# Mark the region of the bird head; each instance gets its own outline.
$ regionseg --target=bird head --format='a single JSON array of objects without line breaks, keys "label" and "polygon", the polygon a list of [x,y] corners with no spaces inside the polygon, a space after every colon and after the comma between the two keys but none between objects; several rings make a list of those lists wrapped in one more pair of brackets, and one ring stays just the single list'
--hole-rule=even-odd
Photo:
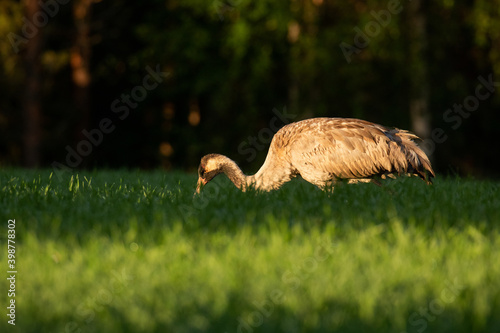
[{"label": "bird head", "polygon": [[223,172],[221,163],[220,162],[220,155],[216,154],[209,154],[202,157],[198,170],[198,179],[197,186],[195,194],[199,194],[202,188],[216,176]]}]

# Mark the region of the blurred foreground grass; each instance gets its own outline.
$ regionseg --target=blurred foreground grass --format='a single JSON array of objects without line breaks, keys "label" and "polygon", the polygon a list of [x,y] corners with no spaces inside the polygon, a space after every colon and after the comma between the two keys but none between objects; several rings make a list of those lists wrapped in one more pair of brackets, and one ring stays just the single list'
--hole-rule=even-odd
[{"label": "blurred foreground grass", "polygon": [[[58,179],[47,171],[3,170],[0,174],[0,202],[2,215],[0,265],[4,278],[0,279],[0,301],[4,312],[0,325],[1,332],[392,332],[498,332],[500,325],[500,185],[494,182],[439,178],[432,187],[416,179],[388,180],[382,188],[371,184],[339,185],[331,196],[298,179],[271,193],[241,193],[225,178],[219,177],[206,187],[201,196],[193,197],[196,176],[179,173],[124,171],[104,171],[84,172]],[[16,327],[7,324],[7,257],[6,244],[8,219],[16,219]]]}]

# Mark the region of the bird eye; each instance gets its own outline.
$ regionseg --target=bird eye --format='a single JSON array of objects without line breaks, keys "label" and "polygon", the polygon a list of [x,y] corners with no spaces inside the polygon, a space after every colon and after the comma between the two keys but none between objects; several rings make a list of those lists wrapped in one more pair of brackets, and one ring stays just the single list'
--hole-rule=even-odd
[{"label": "bird eye", "polygon": [[198,172],[200,176],[204,176],[205,172],[205,168],[200,165]]}]

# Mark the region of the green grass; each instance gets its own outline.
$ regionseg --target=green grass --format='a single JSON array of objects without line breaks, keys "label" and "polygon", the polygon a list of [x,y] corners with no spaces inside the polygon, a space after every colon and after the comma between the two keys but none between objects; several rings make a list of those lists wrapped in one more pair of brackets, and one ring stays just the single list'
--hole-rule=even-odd
[{"label": "green grass", "polygon": [[[399,332],[498,332],[500,325],[500,185],[494,182],[439,177],[431,187],[416,179],[403,179],[385,182],[383,187],[367,184],[338,186],[331,196],[300,180],[286,184],[282,190],[269,193],[240,193],[222,176],[207,185],[200,197],[193,197],[196,176],[180,173],[121,171],[82,172],[59,180],[48,171],[0,170],[1,243],[0,258],[0,300],[2,309],[1,332]],[[7,324],[7,219],[16,219],[16,327]]]}]

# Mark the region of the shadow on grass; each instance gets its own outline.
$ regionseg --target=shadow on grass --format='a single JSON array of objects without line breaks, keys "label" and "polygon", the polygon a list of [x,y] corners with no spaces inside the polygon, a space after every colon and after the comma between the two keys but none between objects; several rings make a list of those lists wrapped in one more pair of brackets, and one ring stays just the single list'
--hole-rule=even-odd
[{"label": "shadow on grass", "polygon": [[497,228],[497,224],[491,222],[500,220],[500,186],[493,182],[438,178],[432,187],[415,178],[404,178],[384,181],[382,187],[372,184],[338,185],[333,194],[329,194],[302,180],[296,179],[284,185],[282,189],[267,193],[241,192],[232,185],[227,178],[220,176],[206,186],[201,195],[193,197],[197,176],[181,173],[122,171],[103,171],[85,172],[58,180],[51,176],[49,171],[23,171],[2,174],[4,213],[10,218],[16,218],[22,221],[19,232],[34,231],[39,237],[48,239],[71,237],[77,241],[98,235],[115,237],[135,229],[144,240],[154,240],[159,230],[171,228],[179,224],[189,233],[212,232],[237,232],[242,225],[260,226],[268,224],[270,220],[286,220],[290,227],[298,223],[304,228],[324,228],[332,224],[341,230],[349,228],[360,229],[397,219],[403,223],[431,229],[437,227],[447,228],[474,225],[486,232]]},{"label": "shadow on grass", "polygon": [[[372,315],[361,315],[359,305],[347,301],[335,300],[328,300],[307,311],[296,311],[267,299],[261,302],[243,303],[237,294],[228,297],[226,310],[216,314],[210,305],[181,307],[174,309],[164,309],[160,298],[155,305],[143,304],[143,318],[139,312],[127,312],[110,305],[104,307],[91,318],[81,319],[76,315],[65,318],[56,316],[41,318],[30,311],[23,313],[24,318],[18,322],[17,328],[26,333],[35,332],[118,332],[122,333],[133,332],[193,332],[242,333],[265,332],[348,332],[396,332],[400,333],[447,332],[461,333],[476,332],[494,332],[498,327],[498,318],[492,313],[480,318],[471,311],[459,312],[452,307],[445,307],[436,312],[422,310],[422,304],[404,304],[410,311],[391,310],[377,305]],[[428,295],[428,299],[432,299],[432,295]]]}]

